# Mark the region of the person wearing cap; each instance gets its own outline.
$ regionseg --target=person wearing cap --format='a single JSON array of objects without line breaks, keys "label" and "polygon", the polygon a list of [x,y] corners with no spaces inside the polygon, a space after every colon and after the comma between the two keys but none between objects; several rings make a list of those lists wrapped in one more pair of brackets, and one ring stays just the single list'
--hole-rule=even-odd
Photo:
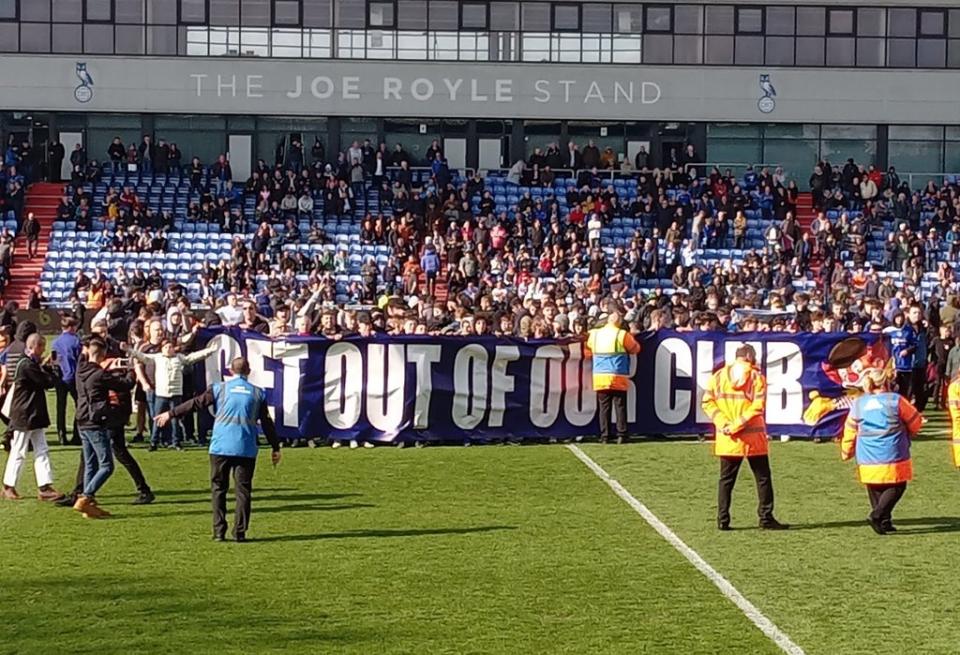
[{"label": "person wearing cap", "polygon": [[605,324],[601,327],[590,330],[586,343],[586,357],[592,357],[593,387],[597,394],[599,419],[599,435],[601,443],[607,443],[610,437],[611,417],[615,414],[617,443],[622,444],[627,438],[626,394],[629,387],[630,363],[630,355],[640,354],[640,346],[630,333],[621,327],[621,315],[616,308],[607,315]]},{"label": "person wearing cap", "polygon": [[765,378],[756,365],[756,353],[753,347],[747,344],[737,349],[734,362],[719,369],[709,379],[703,394],[702,405],[704,411],[714,424],[716,434],[714,452],[720,461],[717,525],[720,531],[730,530],[730,509],[732,494],[743,460],[747,459],[756,481],[759,502],[758,507],[759,525],[760,529],[781,530],[790,527],[774,519],[774,493],[768,453],[768,438],[765,419],[767,384]]},{"label": "person wearing cap", "polygon": [[911,440],[919,433],[923,423],[922,415],[904,396],[888,390],[888,377],[885,371],[871,368],[864,376],[863,385],[864,394],[854,401],[846,419],[841,446],[841,456],[844,461],[856,458],[858,480],[866,486],[871,507],[867,522],[879,536],[897,531],[892,522],[892,512],[904,493],[913,473],[910,451]]},{"label": "person wearing cap", "polygon": [[281,459],[280,447],[274,423],[268,412],[265,392],[248,381],[250,370],[248,361],[241,356],[231,362],[230,371],[235,377],[228,381],[211,384],[203,393],[156,416],[155,423],[161,427],[190,412],[213,407],[215,412],[213,431],[209,447],[213,514],[213,536],[216,541],[225,541],[228,526],[226,518],[226,499],[231,473],[235,480],[236,504],[233,536],[239,542],[244,542],[249,528],[252,502],[252,484],[258,451],[257,440],[258,422],[272,450],[271,460],[275,466]]}]

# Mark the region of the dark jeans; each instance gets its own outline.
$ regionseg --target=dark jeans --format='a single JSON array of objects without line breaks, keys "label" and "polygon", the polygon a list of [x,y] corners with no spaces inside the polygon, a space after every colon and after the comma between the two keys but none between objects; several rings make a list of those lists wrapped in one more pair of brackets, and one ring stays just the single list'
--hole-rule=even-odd
[{"label": "dark jeans", "polygon": [[615,414],[617,438],[627,436],[626,401],[626,391],[602,390],[597,392],[599,407],[599,426],[601,440],[610,438],[611,415]]},{"label": "dark jeans", "polygon": [[871,518],[878,520],[882,525],[886,526],[892,524],[892,512],[897,504],[904,494],[907,486],[906,482],[892,484],[870,484],[866,485],[868,495],[872,509]]},{"label": "dark jeans", "polygon": [[[126,469],[140,494],[149,492],[150,488],[146,481],[141,469],[136,461],[128,450],[123,428],[109,428],[110,441],[114,459]],[[82,451],[76,479],[76,484],[72,494],[77,495],[83,492],[85,465],[85,459]]]},{"label": "dark jeans", "polygon": [[913,393],[913,402],[918,411],[923,412],[926,406],[928,400],[927,377],[927,371],[925,367],[923,368],[915,368],[912,372],[912,382],[911,389]]},{"label": "dark jeans", "polygon": [[[758,516],[761,523],[773,520],[774,504],[774,494],[769,459],[767,455],[746,458],[755,477],[758,497]],[[718,524],[730,524],[730,508],[733,491],[744,457],[720,457],[720,474],[718,492]]]},{"label": "dark jeans", "polygon": [[249,525],[251,509],[252,482],[257,458],[231,457],[210,454],[213,521],[214,536],[223,537],[227,532],[226,509],[226,496],[232,471],[235,483],[236,505],[233,536],[245,536]]},{"label": "dark jeans", "polygon": [[912,396],[913,376],[912,371],[903,371],[897,370],[896,375],[897,392],[909,400]]},{"label": "dark jeans", "polygon": [[94,497],[98,491],[112,474],[114,469],[113,456],[109,431],[105,428],[97,428],[99,429],[81,430],[82,447],[82,457],[84,462],[83,495],[89,498]]},{"label": "dark jeans", "polygon": [[[68,441],[66,423],[67,396],[72,397],[76,410],[77,392],[75,382],[61,383],[56,386],[56,421],[58,437],[61,445],[66,445]],[[80,442],[80,436],[75,419],[72,428],[73,435],[72,439],[74,443]]]},{"label": "dark jeans", "polygon": [[[181,442],[181,434],[180,423],[178,419],[172,419],[165,428],[160,428],[154,422],[151,438],[151,445],[156,446],[160,444],[161,436],[165,437],[165,442],[168,438],[174,447],[178,447]],[[174,396],[168,398],[153,394],[153,410],[150,419],[170,410],[181,402],[181,396]]]}]

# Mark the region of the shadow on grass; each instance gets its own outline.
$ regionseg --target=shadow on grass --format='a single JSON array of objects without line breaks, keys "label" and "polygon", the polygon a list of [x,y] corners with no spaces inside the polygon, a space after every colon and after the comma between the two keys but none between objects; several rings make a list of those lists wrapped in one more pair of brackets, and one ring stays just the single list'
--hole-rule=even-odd
[{"label": "shadow on grass", "polygon": [[[253,513],[258,514],[292,512],[318,512],[377,507],[376,505],[367,503],[349,503],[329,505],[309,504],[296,504],[277,506],[258,507],[256,496],[253,502]],[[133,513],[112,518],[120,520],[137,519],[169,518],[173,517],[210,515],[211,509],[177,510],[160,513]],[[233,499],[228,499],[228,510],[232,507]],[[205,503],[210,503],[208,498]]]},{"label": "shadow on grass", "polygon": [[[333,500],[360,496],[363,494],[355,493],[323,494],[285,494],[261,495],[260,491],[272,491],[268,489],[262,490],[255,488],[253,497],[255,503],[263,501],[308,501]],[[210,504],[210,491],[206,490],[202,492],[191,492],[190,495],[197,495],[199,498],[176,500],[164,500],[165,496],[175,494],[168,494],[162,490],[157,492],[157,498],[156,505],[175,505]]]},{"label": "shadow on grass", "polygon": [[[921,517],[915,518],[894,519],[894,525],[900,528],[910,525],[911,529],[901,529],[899,533],[904,535],[955,532],[960,532],[960,517]],[[841,528],[869,528],[866,518],[862,520],[827,522],[794,525],[790,529],[803,530]]]},{"label": "shadow on grass", "polygon": [[[171,490],[162,490],[156,491],[158,498],[164,498],[172,496],[190,496],[205,495],[209,498],[210,488],[207,487],[202,489],[194,490],[177,489]],[[295,491],[294,487],[263,487],[261,488],[256,488],[255,492]],[[339,496],[331,496],[334,497],[341,497]]]},{"label": "shadow on grass", "polygon": [[409,537],[441,535],[461,535],[510,530],[516,530],[517,526],[494,525],[465,528],[400,529],[378,529],[356,530],[334,533],[325,533],[306,535],[282,535],[270,537],[248,539],[249,542],[263,543],[278,542],[289,542],[318,541],[332,539],[374,538]]}]

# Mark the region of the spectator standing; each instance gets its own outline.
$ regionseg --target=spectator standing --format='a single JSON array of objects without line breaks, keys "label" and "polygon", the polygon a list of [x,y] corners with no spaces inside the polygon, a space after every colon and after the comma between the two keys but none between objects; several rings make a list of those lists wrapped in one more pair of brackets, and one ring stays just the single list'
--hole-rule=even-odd
[{"label": "spectator standing", "polygon": [[38,255],[41,226],[39,221],[35,216],[33,212],[29,212],[23,225],[23,230],[26,238],[27,246],[27,254],[29,259],[34,259]]},{"label": "spectator standing", "polygon": [[66,423],[67,397],[73,398],[75,413],[77,408],[77,389],[75,380],[81,349],[81,342],[76,333],[78,325],[74,318],[67,316],[61,319],[62,332],[51,344],[52,360],[59,371],[59,379],[56,388],[56,422],[58,439],[61,445],[79,445],[81,438],[75,418],[72,428],[73,435],[72,442],[68,441]]},{"label": "spectator standing", "polygon": [[48,177],[49,181],[57,183],[61,182],[61,174],[62,164],[66,156],[65,148],[55,136],[48,145],[48,162],[49,166]]}]

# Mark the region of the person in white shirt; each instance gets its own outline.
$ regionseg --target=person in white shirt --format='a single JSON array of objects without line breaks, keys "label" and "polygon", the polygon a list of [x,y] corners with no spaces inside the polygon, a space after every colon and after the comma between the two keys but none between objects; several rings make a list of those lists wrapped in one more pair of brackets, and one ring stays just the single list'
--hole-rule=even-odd
[{"label": "person in white shirt", "polygon": [[215,311],[219,316],[224,327],[238,326],[243,319],[243,313],[242,308],[238,305],[238,300],[235,294],[231,293],[226,296],[226,304]]},{"label": "person in white shirt", "polygon": [[592,249],[600,246],[602,223],[597,212],[592,213],[587,225],[589,242]]}]

